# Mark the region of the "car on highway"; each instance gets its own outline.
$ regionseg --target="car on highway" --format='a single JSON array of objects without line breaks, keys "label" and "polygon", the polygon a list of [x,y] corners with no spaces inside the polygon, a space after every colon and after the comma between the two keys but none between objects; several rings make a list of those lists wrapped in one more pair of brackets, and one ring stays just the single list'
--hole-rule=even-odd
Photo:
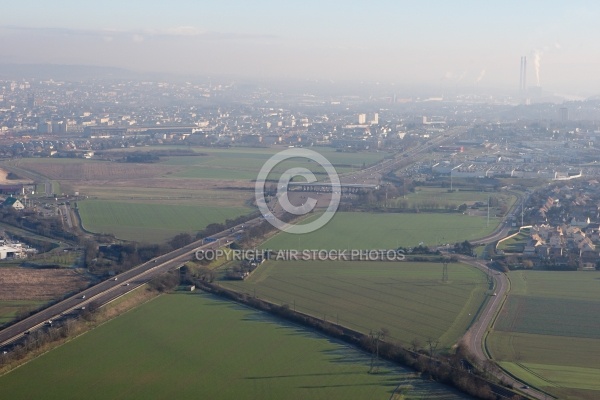
[{"label": "car on highway", "polygon": [[82,295],[81,298],[81,299],[85,299],[86,297],[86,295]]}]

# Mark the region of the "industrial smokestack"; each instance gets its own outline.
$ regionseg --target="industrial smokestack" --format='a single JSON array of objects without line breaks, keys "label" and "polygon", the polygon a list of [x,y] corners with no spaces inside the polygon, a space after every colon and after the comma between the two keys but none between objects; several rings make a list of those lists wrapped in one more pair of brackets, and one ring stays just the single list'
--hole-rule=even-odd
[{"label": "industrial smokestack", "polygon": [[523,90],[523,55],[520,59],[520,76],[519,87],[519,91],[522,92]]},{"label": "industrial smokestack", "polygon": [[525,55],[523,58],[523,89],[522,89],[524,93],[527,91],[527,58]]}]

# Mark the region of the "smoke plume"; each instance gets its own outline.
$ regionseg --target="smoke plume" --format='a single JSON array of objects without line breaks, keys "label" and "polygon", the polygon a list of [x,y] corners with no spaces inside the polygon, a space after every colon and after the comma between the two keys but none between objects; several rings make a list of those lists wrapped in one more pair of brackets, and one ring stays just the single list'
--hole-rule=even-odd
[{"label": "smoke plume", "polygon": [[479,83],[484,77],[486,73],[486,71],[487,70],[483,69],[478,76],[475,81],[475,84]]}]

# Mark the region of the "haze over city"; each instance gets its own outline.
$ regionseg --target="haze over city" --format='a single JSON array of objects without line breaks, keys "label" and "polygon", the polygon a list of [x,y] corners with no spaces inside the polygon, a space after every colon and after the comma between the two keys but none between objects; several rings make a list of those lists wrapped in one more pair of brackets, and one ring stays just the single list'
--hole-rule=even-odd
[{"label": "haze over city", "polygon": [[600,1],[562,1],[386,0],[358,1],[188,0],[24,1],[2,2],[0,26],[0,399],[96,399],[279,399],[600,400],[600,74]]},{"label": "haze over city", "polygon": [[426,85],[442,92],[453,89],[517,91],[519,86],[519,58],[528,57],[528,82],[530,86],[540,86],[550,93],[587,96],[600,94],[600,79],[597,74],[600,30],[597,22],[600,12],[600,4],[592,1],[505,1],[487,2],[465,1],[377,1],[354,3],[338,1],[316,2],[238,1],[198,2],[177,0],[168,2],[109,1],[93,6],[86,2],[64,1],[51,3],[39,1],[11,2],[3,5],[3,21],[0,27],[0,43],[3,64],[59,64],[121,67],[141,72],[165,72],[198,76],[216,74],[250,78],[299,79],[359,82],[405,85]]}]

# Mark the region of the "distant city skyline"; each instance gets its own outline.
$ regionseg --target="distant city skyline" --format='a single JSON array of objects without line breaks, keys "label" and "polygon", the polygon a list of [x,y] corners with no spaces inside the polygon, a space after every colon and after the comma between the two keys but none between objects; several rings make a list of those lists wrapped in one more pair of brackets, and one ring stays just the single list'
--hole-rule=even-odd
[{"label": "distant city skyline", "polygon": [[319,79],[438,86],[441,91],[457,88],[485,89],[490,88],[518,92],[520,84],[520,59],[527,56],[527,83],[529,87],[540,86],[552,93],[588,95],[600,95],[600,76],[597,72],[600,60],[600,28],[597,23],[600,16],[600,3],[593,1],[389,1],[378,0],[365,2],[321,1],[284,2],[278,1],[194,1],[174,0],[169,2],[139,1],[93,3],[77,1],[42,2],[30,0],[4,4],[0,35],[1,63],[44,63],[113,66],[144,72],[162,72],[203,75],[225,74],[264,79]]}]

